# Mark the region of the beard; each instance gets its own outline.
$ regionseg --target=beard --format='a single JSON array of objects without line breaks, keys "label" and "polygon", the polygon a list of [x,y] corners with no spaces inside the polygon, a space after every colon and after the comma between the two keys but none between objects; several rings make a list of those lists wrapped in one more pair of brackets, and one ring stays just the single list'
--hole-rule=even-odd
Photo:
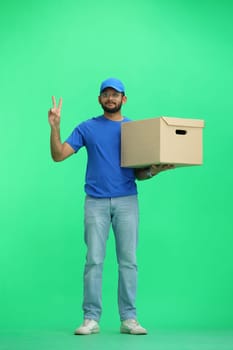
[{"label": "beard", "polygon": [[106,106],[101,103],[101,105],[104,111],[108,113],[112,113],[112,114],[116,113],[121,110],[122,104],[121,102],[117,104],[116,103],[115,107],[110,108]]}]

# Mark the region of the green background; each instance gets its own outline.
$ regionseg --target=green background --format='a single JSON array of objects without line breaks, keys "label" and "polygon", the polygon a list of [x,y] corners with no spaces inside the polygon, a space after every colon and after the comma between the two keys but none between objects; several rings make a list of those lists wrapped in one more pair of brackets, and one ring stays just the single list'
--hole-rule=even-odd
[{"label": "green background", "polygon": [[[70,0],[33,2],[24,0],[20,2],[14,0],[0,6],[1,53],[0,58],[1,135],[0,228],[0,329],[40,328],[73,330],[82,320],[82,276],[85,253],[83,238],[83,209],[86,154],[84,150],[62,163],[54,163],[50,158],[47,112],[51,105],[51,96],[63,97],[62,126],[62,140],[66,137],[79,122],[101,113],[97,100],[99,86],[102,80],[112,76],[122,79],[126,86],[128,101],[123,110],[124,114],[133,119],[144,119],[163,115],[177,117],[204,119],[206,124],[204,131],[204,166],[177,169],[164,173],[149,181],[138,183],[141,214],[138,257],[139,271],[139,283],[137,303],[139,320],[148,328],[167,329],[229,329],[233,327],[233,271],[232,248],[233,241],[232,206],[232,159],[233,141],[232,137],[233,29],[233,1],[198,1],[170,0],[118,1]],[[117,283],[117,270],[113,234],[109,239],[104,272],[102,325],[119,326],[116,291]]]}]

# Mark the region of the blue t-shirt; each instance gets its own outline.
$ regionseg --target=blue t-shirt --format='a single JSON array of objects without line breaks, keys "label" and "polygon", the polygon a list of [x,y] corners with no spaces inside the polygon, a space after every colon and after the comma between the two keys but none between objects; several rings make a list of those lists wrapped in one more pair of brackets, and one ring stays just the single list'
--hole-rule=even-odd
[{"label": "blue t-shirt", "polygon": [[136,187],[134,170],[130,168],[123,168],[120,166],[121,150],[121,124],[131,120],[125,117],[122,121],[112,121],[102,116],[98,116],[83,122],[76,127],[66,141],[74,150],[76,153],[82,146],[86,147],[88,156],[86,175],[85,191],[88,195],[99,198],[107,198],[132,195],[137,194],[137,187]]}]

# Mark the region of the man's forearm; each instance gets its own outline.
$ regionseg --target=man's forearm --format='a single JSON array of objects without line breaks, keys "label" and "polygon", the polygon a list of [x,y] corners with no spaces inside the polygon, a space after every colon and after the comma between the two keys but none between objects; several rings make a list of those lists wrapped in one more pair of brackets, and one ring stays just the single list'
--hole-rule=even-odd
[{"label": "man's forearm", "polygon": [[60,161],[61,159],[62,149],[62,145],[60,135],[60,128],[58,127],[51,127],[50,143],[51,155],[54,161]]}]

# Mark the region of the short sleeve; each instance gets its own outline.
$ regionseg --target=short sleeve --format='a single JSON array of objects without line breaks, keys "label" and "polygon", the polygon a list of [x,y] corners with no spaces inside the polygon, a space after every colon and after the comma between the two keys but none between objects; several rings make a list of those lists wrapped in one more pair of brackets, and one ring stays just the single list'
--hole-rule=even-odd
[{"label": "short sleeve", "polygon": [[65,141],[67,143],[73,148],[76,153],[81,147],[83,147],[85,145],[84,138],[83,134],[80,127],[78,127],[80,126],[76,127],[70,135]]}]

